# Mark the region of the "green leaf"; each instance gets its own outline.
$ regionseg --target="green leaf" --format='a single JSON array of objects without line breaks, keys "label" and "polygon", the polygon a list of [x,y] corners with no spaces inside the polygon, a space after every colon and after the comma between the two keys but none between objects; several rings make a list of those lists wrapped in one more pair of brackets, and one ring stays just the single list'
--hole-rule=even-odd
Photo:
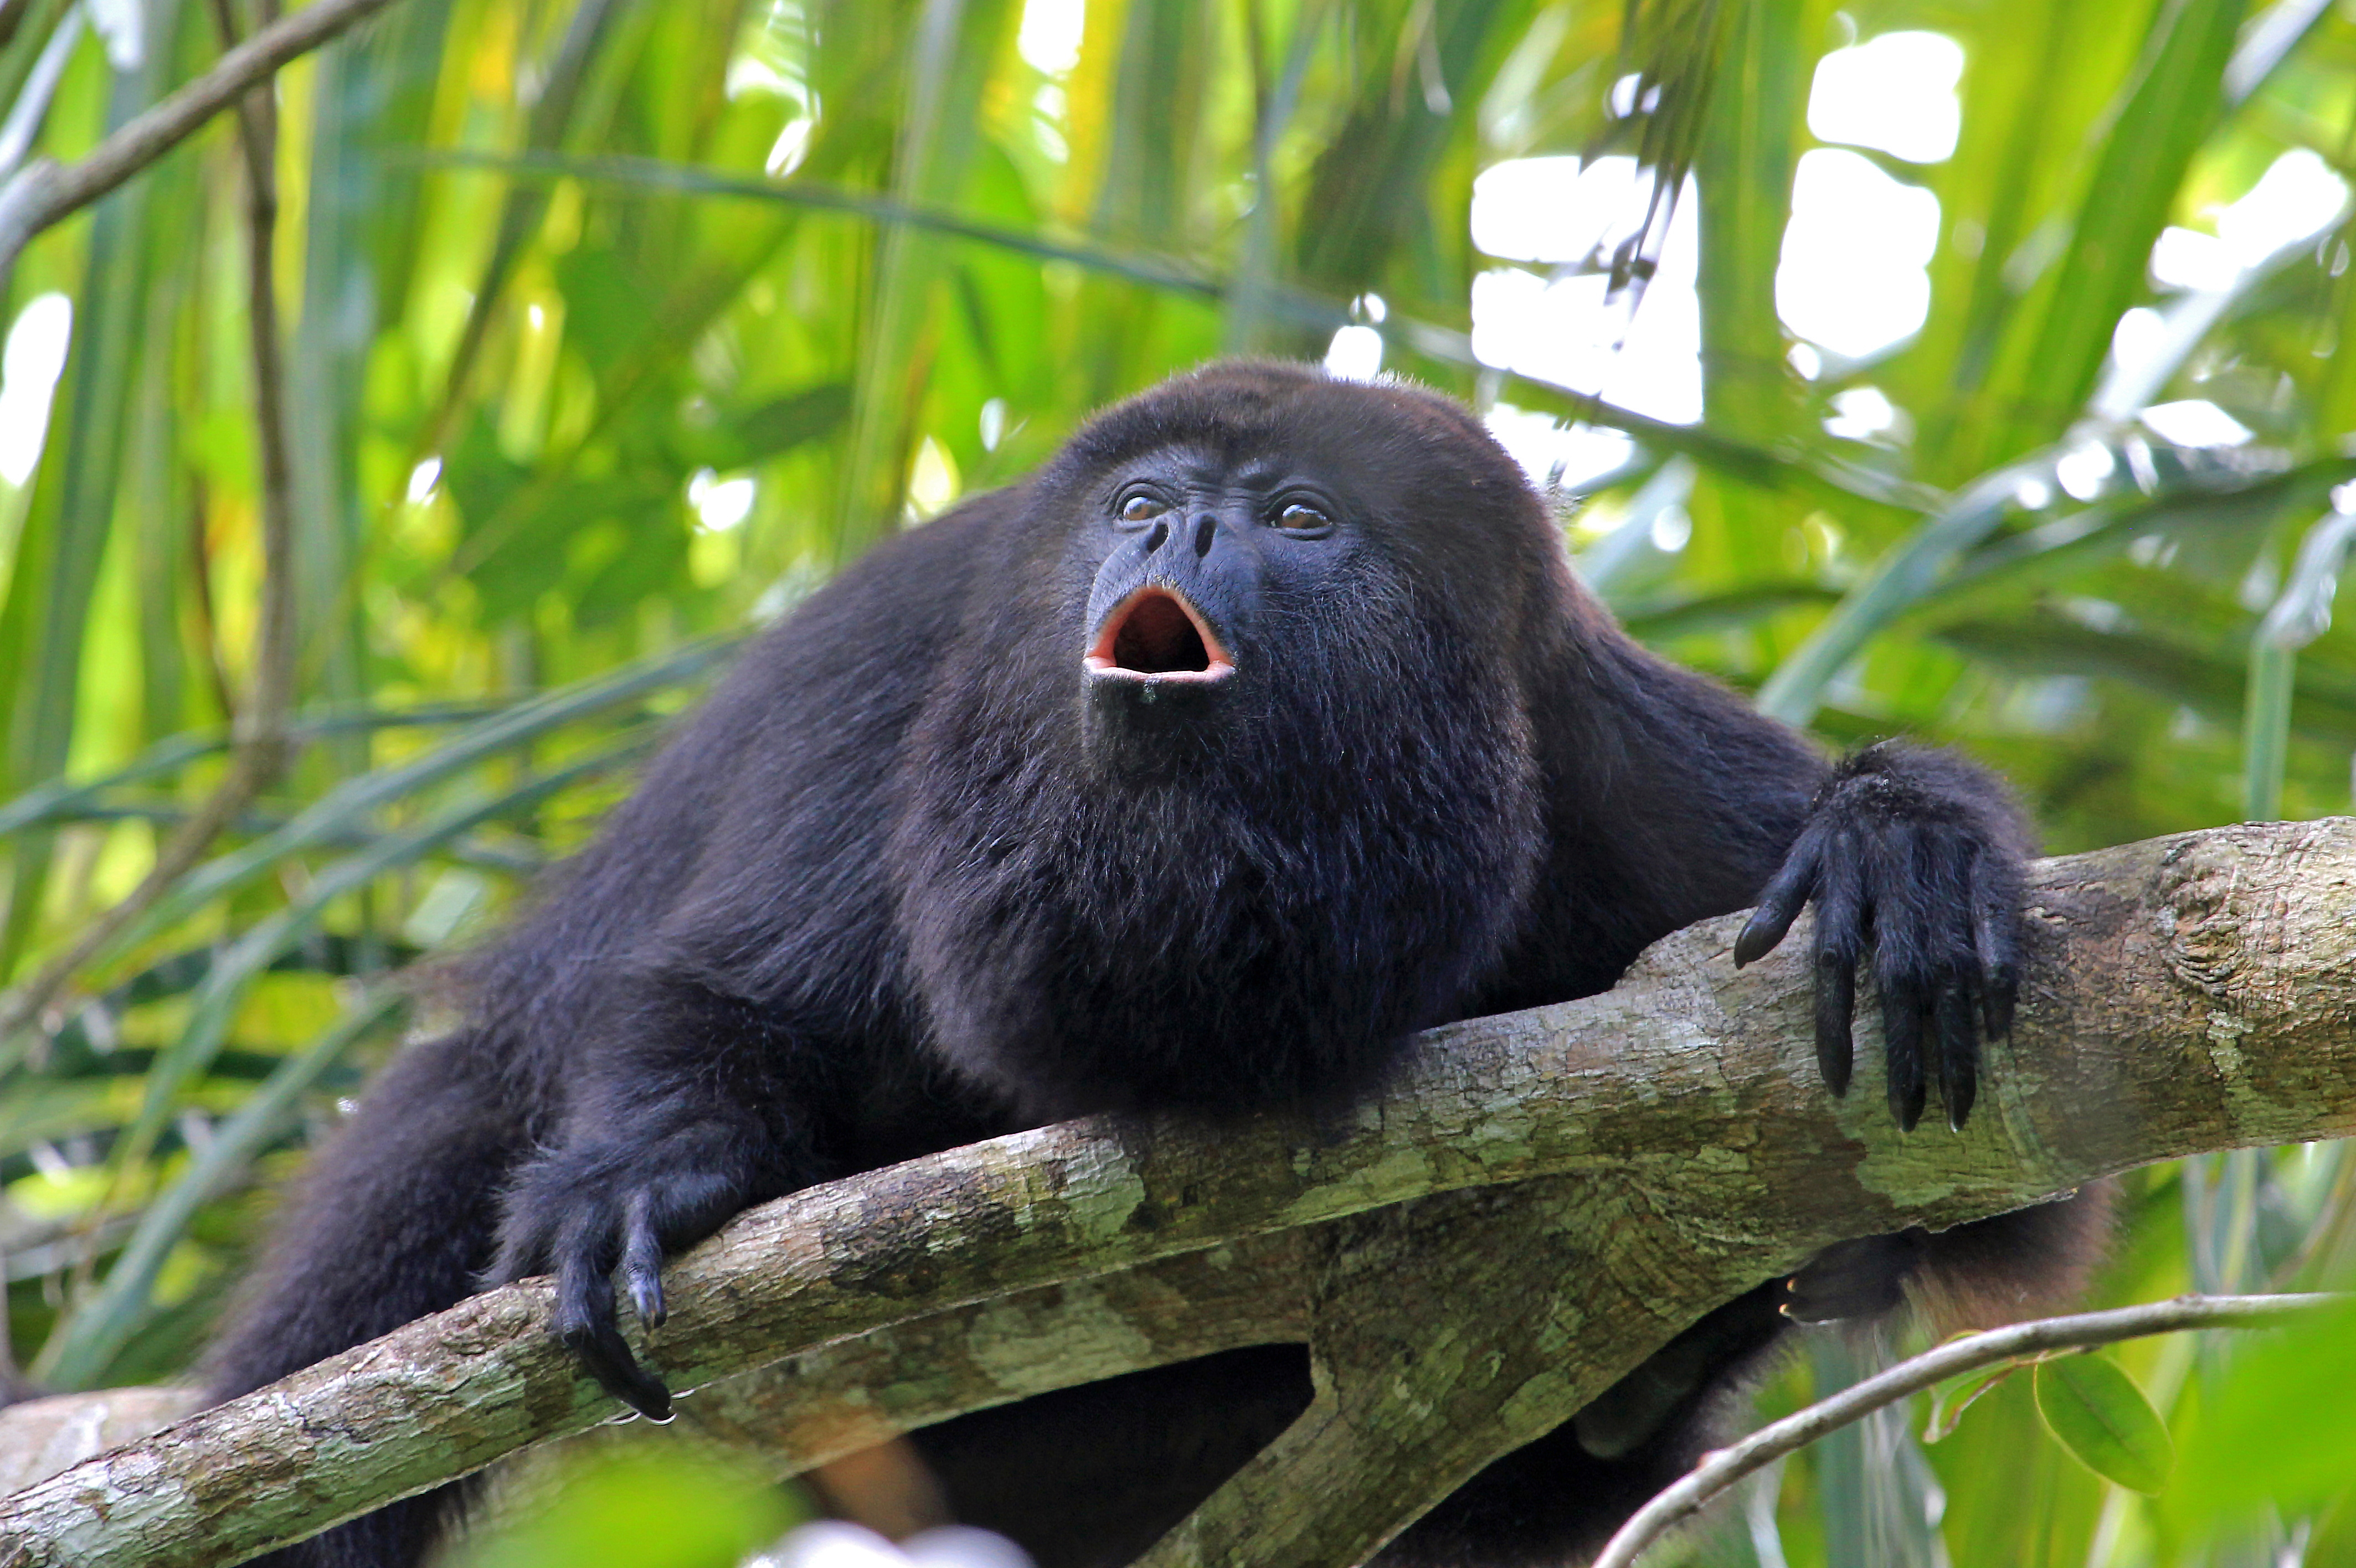
[{"label": "green leaf", "polygon": [[187,1023],[149,1072],[140,1116],[112,1155],[119,1161],[146,1157],[173,1111],[180,1090],[209,1065],[225,1040],[234,1013],[248,984],[318,924],[336,900],[386,874],[408,867],[483,823],[528,810],[572,784],[626,763],[642,754],[649,736],[629,737],[485,796],[463,798],[409,827],[380,837],[367,849],[329,863],[309,880],[303,893],[244,933],[214,960],[193,1000]]},{"label": "green leaf", "polygon": [[2113,1362],[2096,1354],[2075,1354],[2038,1363],[2034,1380],[2035,1403],[2049,1429],[2081,1463],[2106,1478],[2137,1492],[2153,1494],[2162,1490],[2173,1464],[2174,1447],[2167,1428],[2136,1383]]},{"label": "green leaf", "polygon": [[2234,1339],[2218,1387],[2205,1401],[2186,1437],[2183,1467],[2167,1501],[2169,1513],[2189,1534],[2275,1510],[2288,1515],[2319,1507],[2344,1489],[2356,1467],[2356,1430],[2347,1417],[2346,1396],[2356,1385],[2356,1307],[2342,1307],[2302,1322]]},{"label": "green leaf", "polygon": [[2301,1568],[2356,1568],[2356,1488],[2344,1491],[2317,1517],[2315,1529],[2301,1560]]},{"label": "green leaf", "polygon": [[148,1205],[98,1294],[65,1318],[43,1348],[42,1376],[52,1387],[88,1387],[128,1341],[148,1307],[155,1284],[173,1249],[183,1239],[201,1203],[236,1180],[262,1147],[294,1118],[300,1096],[356,1044],[403,1008],[406,998],[388,989],[362,998],[337,1023],[305,1048],[286,1057],[156,1200]]},{"label": "green leaf", "polygon": [[554,1466],[554,1484],[530,1508],[518,1509],[456,1548],[451,1558],[457,1568],[571,1568],[597,1563],[633,1563],[644,1568],[729,1568],[805,1516],[763,1474],[734,1459],[678,1445],[573,1449]]},{"label": "green leaf", "polygon": [[209,903],[251,883],[285,857],[332,840],[348,827],[368,823],[371,814],[475,766],[485,759],[523,746],[573,721],[605,712],[639,697],[691,679],[733,649],[735,638],[724,636],[705,639],[571,686],[529,698],[475,724],[402,763],[354,778],[321,795],[281,828],[205,863],[132,924],[97,962],[129,950]]},{"label": "green leaf", "polygon": [[2008,1360],[1995,1366],[1985,1368],[1947,1380],[1933,1388],[1931,1408],[1922,1441],[1934,1444],[1953,1433],[1962,1414],[1968,1407],[2008,1378],[2023,1364],[2017,1360]]}]

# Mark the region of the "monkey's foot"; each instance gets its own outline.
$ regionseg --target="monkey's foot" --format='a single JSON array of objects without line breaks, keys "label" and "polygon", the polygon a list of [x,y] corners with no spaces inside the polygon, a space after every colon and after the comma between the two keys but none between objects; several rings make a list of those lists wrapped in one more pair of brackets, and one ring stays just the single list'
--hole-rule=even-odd
[{"label": "monkey's foot", "polygon": [[556,1304],[551,1329],[605,1391],[650,1420],[669,1421],[671,1397],[663,1381],[642,1366],[620,1332],[615,1280],[617,1271],[643,1325],[658,1328],[668,1315],[659,1275],[663,1257],[704,1238],[758,1196],[739,1160],[725,1157],[744,1146],[723,1127],[700,1124],[648,1140],[554,1150],[526,1167],[508,1197],[493,1284],[546,1272],[555,1275]]}]

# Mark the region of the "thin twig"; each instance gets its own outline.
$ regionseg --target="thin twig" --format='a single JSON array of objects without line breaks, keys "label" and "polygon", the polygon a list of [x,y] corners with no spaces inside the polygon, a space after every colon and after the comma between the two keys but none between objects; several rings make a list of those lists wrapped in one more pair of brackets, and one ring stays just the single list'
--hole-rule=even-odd
[{"label": "thin twig", "polygon": [[[77,939],[0,1008],[0,1040],[13,1035],[48,1007],[75,974],[198,863],[220,833],[282,774],[287,765],[295,651],[293,494],[281,336],[274,286],[273,249],[277,212],[275,105],[270,86],[262,82],[238,101],[239,140],[246,173],[250,333],[259,453],[263,570],[252,690],[236,716],[237,744],[225,778],[163,847],[146,875],[130,894],[84,928]],[[234,39],[236,27],[227,0],[214,0],[214,13],[226,44]],[[227,49],[222,61],[191,88],[222,75],[224,67],[254,49],[252,43]],[[306,18],[333,2],[324,0],[298,16]],[[265,21],[274,14],[274,0],[262,0]],[[283,25],[264,27],[256,42],[283,30]],[[357,16],[364,5],[347,0],[344,8]]]},{"label": "thin twig", "polygon": [[67,166],[45,158],[30,165],[0,187],[0,275],[4,277],[32,236],[101,197],[166,153],[225,107],[292,60],[328,41],[350,26],[391,4],[392,0],[316,0],[297,13],[264,29],[226,54],[212,68],[113,132],[86,156]]},{"label": "thin twig", "polygon": [[1655,1496],[1615,1533],[1590,1568],[1633,1568],[1642,1552],[1738,1481],[1841,1427],[1956,1375],[2038,1353],[2097,1346],[2155,1334],[2197,1328],[2272,1326],[2350,1299],[2337,1294],[2224,1296],[2186,1296],[2129,1307],[2029,1321],[1952,1340],[1842,1391],[1705,1456],[1694,1470]]},{"label": "thin twig", "polygon": [[[241,748],[260,754],[252,770],[259,777],[273,777],[285,766],[286,731],[292,709],[295,643],[293,492],[283,344],[276,302],[273,249],[278,206],[275,164],[278,137],[274,94],[267,82],[238,100],[239,140],[246,167],[248,197],[249,320],[260,467],[264,581],[253,686],[241,720]],[[213,0],[225,49],[233,55],[236,26],[228,0]],[[257,0],[256,14],[264,35],[278,22],[276,0]]]},{"label": "thin twig", "polygon": [[76,48],[86,18],[83,7],[73,5],[58,17],[51,34],[10,106],[5,122],[0,122],[0,177],[13,173],[31,149]]}]

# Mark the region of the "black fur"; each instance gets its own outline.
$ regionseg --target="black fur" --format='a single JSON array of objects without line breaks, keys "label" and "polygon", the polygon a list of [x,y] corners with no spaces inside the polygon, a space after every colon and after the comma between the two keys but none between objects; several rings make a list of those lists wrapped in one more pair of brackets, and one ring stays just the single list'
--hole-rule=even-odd
[{"label": "black fur", "polygon": [[[1186,376],[1100,415],[1035,476],[879,547],[755,647],[513,933],[471,964],[465,1030],[406,1054],[316,1166],[273,1253],[258,1304],[219,1352],[214,1393],[230,1397],[462,1296],[477,1280],[556,1274],[559,1330],[614,1392],[652,1413],[669,1398],[616,1332],[616,1291],[659,1319],[660,1261],[751,1203],[913,1155],[1076,1112],[1331,1102],[1367,1092],[1420,1028],[1602,990],[1650,941],[1766,895],[1737,956],[1766,951],[1815,899],[1824,1069],[1845,1088],[1854,965],[1870,957],[1887,1019],[1893,1109],[1911,1126],[1934,1082],[1952,1122],[1969,1111],[1980,1035],[2008,1021],[2026,832],[1994,781],[1951,756],[1883,746],[1830,770],[1794,735],[1630,643],[1571,580],[1549,515],[1512,463],[1461,407],[1408,388],[1333,382],[1301,368],[1246,364]],[[1483,1474],[1392,1550],[1402,1564],[1542,1563],[1590,1541],[1690,1455],[1708,1408],[1780,1330],[1785,1304],[1815,1317],[1882,1308],[1944,1247],[1990,1276],[2083,1253],[2040,1221],[1956,1240],[1912,1236],[1847,1253],[1716,1312],[1569,1426]],[[1126,1561],[1290,1417],[1308,1390],[1298,1351],[1272,1347],[1069,1392],[918,1435],[962,1513],[1016,1533],[1052,1568]],[[413,1561],[444,1502],[403,1503],[287,1554],[312,1568],[388,1568]]]}]

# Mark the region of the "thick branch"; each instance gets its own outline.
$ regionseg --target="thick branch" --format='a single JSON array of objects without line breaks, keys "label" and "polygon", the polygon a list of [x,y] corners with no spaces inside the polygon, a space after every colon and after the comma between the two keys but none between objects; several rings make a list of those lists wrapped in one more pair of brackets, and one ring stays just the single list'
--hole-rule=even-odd
[{"label": "thick branch", "polygon": [[[2014,1042],[1994,1050],[1979,1113],[1965,1134],[1898,1134],[1879,1109],[1876,1040],[1861,1040],[1858,1093],[1832,1101],[1813,1069],[1804,943],[1737,975],[1728,959],[1732,917],[1673,935],[1605,997],[1438,1029],[1388,1095],[1323,1125],[1272,1117],[1221,1127],[1091,1120],[1017,1135],[803,1192],[748,1213],[672,1267],[673,1314],[645,1351],[676,1387],[695,1387],[859,1334],[892,1387],[928,1369],[893,1354],[886,1337],[933,1334],[947,1313],[1226,1243],[1301,1231],[1311,1336],[1327,1379],[1310,1414],[1155,1552],[1165,1563],[1343,1563],[1363,1558],[1456,1477],[1561,1418],[1701,1312],[1837,1239],[1991,1215],[2156,1158],[2356,1133],[2356,822],[2230,827],[2047,863],[2032,888],[2038,950]],[[614,1409],[546,1339],[547,1288],[531,1282],[490,1293],[0,1501],[0,1563],[230,1563],[608,1416]],[[1417,1312],[1389,1327],[1440,1347],[1451,1399],[1439,1422],[1383,1426],[1384,1319],[1404,1277],[1386,1247],[1432,1283]],[[1022,1393],[1045,1385],[1057,1342],[1047,1333],[990,1347]],[[1145,1335],[1125,1352],[1102,1336],[1080,1378],[1171,1359]],[[973,1390],[890,1420],[936,1419],[1010,1396]],[[1249,1518],[1288,1477],[1328,1483],[1283,1490],[1285,1511]],[[1525,1194],[1432,1196],[1528,1182]],[[1379,1500],[1403,1473],[1419,1477],[1401,1499]]]}]

